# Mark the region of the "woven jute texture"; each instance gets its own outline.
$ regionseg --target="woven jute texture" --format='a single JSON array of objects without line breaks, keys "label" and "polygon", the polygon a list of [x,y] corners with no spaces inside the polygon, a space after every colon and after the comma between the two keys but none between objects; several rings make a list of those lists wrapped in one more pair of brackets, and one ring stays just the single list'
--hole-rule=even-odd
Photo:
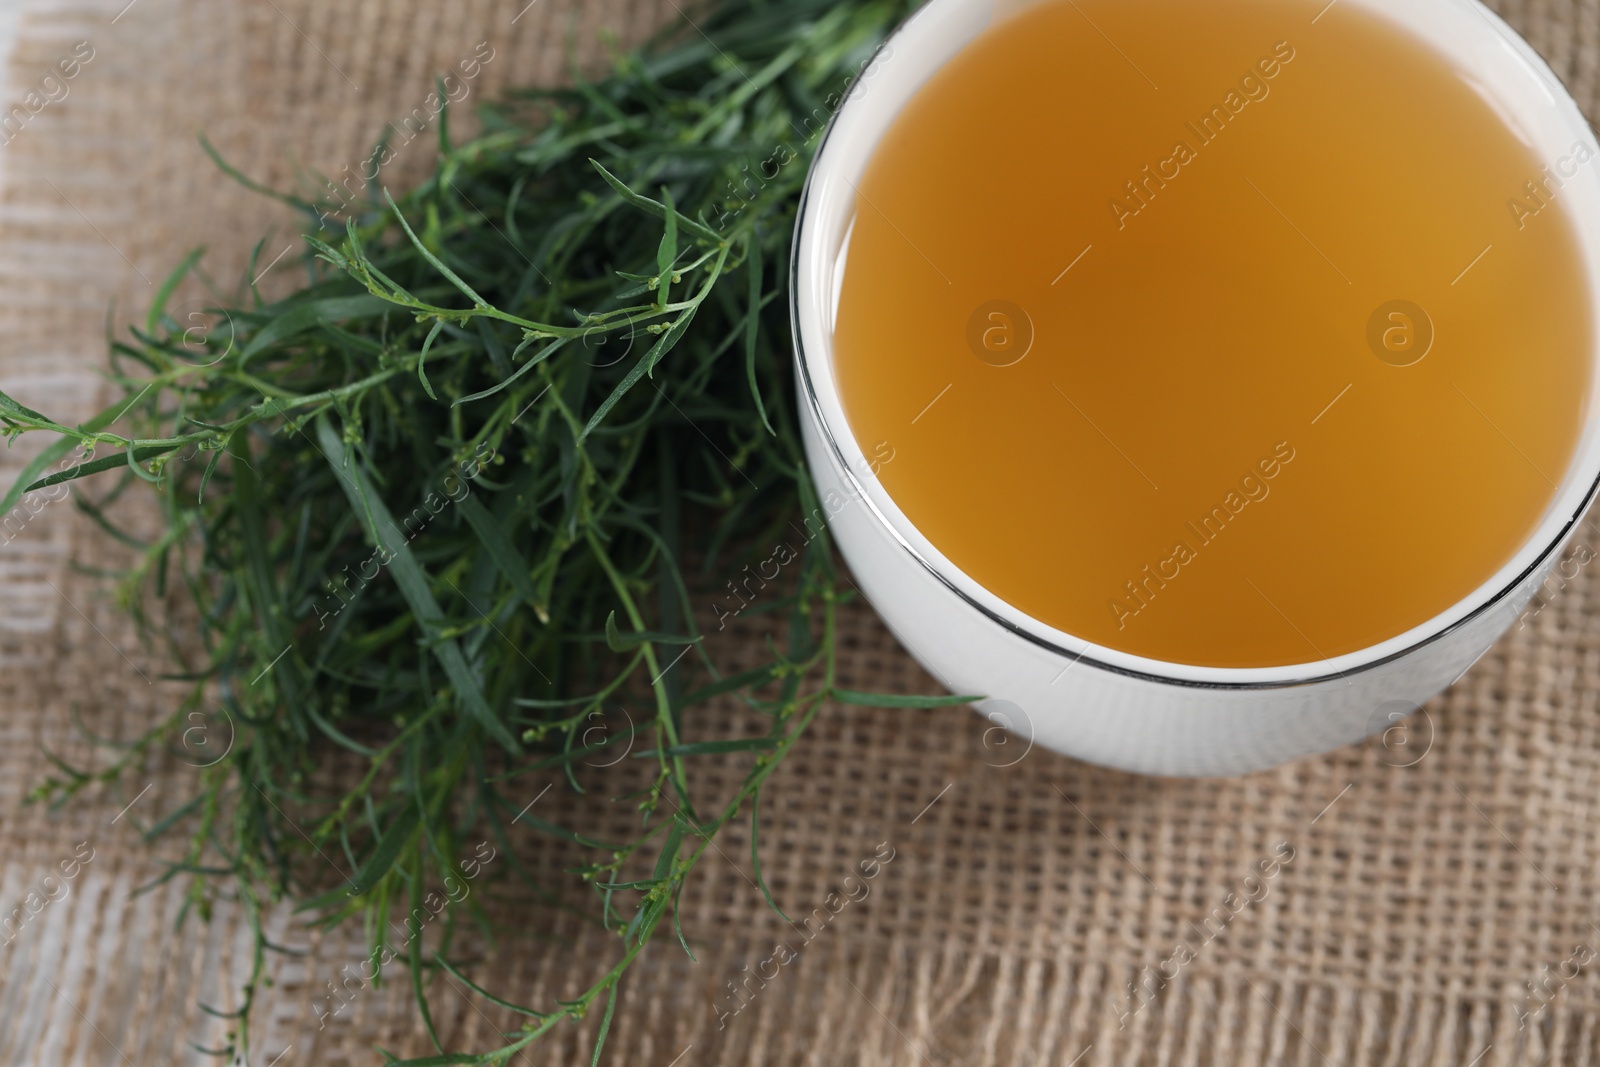
[{"label": "woven jute texture", "polygon": [[[998,736],[969,711],[903,712],[829,708],[765,793],[761,857],[775,896],[801,925],[790,927],[768,910],[752,880],[748,830],[730,829],[684,893],[683,928],[697,962],[665,935],[635,966],[620,997],[606,1062],[634,1065],[766,1064],[1249,1065],[1386,1064],[1449,1067],[1600,1063],[1600,728],[1600,583],[1575,564],[1565,587],[1397,738],[1225,782],[1154,780],[1098,770]],[[103,402],[104,322],[136,322],[172,264],[200,244],[215,278],[237,279],[263,234],[262,268],[296,243],[289,217],[221,176],[201,154],[198,132],[253,176],[281,188],[364,159],[386,126],[421,106],[435,78],[488,41],[495,55],[471,86],[475,100],[605,62],[604,29],[625,44],[683,16],[667,0],[185,0],[6,0],[20,26],[3,93],[29,116],[0,151],[0,387],[61,419],[82,417]],[[177,927],[182,882],[131,894],[162,870],[139,833],[192,794],[197,761],[157,752],[115,789],[54,810],[22,803],[48,770],[41,751],[102,761],[73,724],[126,738],[172,706],[156,651],[143,648],[102,583],[71,568],[107,559],[109,542],[68,503],[55,502],[0,538],[0,917],[22,907],[26,919],[0,948],[0,1064],[199,1064],[231,1025],[199,1009],[234,1010],[250,963],[250,939],[233,904]],[[340,978],[361,956],[359,930],[317,935],[281,906],[269,913],[271,939],[300,953],[268,957],[273,982],[257,1004],[252,1064],[376,1063],[375,1046],[414,1056],[431,1051],[400,970],[379,989]],[[509,933],[463,949],[475,981],[534,1006],[577,993],[616,958],[616,938],[496,900]],[[1594,116],[1600,109],[1600,1],[1535,0],[1502,8]],[[863,605],[843,618],[842,684],[908,693],[934,689]],[[433,985],[436,1020],[447,1049],[488,1048],[513,1016],[443,978]],[[587,1063],[596,1020],[559,1030],[515,1063]],[[85,40],[94,54],[74,78],[25,104],[46,74]],[[433,148],[419,138],[384,174],[397,187],[427,170]],[[298,249],[270,268],[262,286],[280,292],[294,283]],[[706,796],[726,795],[740,770],[735,762],[707,770]],[[583,804],[557,788],[538,803],[577,812]],[[3,457],[6,482],[30,449],[25,439]]]}]

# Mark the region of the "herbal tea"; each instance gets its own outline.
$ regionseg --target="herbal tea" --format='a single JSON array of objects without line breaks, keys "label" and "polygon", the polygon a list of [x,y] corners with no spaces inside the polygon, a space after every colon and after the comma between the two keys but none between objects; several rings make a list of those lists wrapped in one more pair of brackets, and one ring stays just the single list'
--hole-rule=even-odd
[{"label": "herbal tea", "polygon": [[1356,651],[1420,625],[1488,580],[1533,532],[1572,459],[1586,409],[1593,335],[1584,271],[1560,189],[1597,166],[1585,144],[1558,160],[1535,158],[1472,79],[1399,29],[1350,2],[1324,8],[1247,0],[1046,0],[989,29],[920,89],[890,128],[860,181],[836,316],[835,365],[847,417],[857,441],[895,449],[878,477],[915,526],[969,577],[1033,617],[1082,638],[1144,657],[1203,666],[1258,667],[1311,661]]}]

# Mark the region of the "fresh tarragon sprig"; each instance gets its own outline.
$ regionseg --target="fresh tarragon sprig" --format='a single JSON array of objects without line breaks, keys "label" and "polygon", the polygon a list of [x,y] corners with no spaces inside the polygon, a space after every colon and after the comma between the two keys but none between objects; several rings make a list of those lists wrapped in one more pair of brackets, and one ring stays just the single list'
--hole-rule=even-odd
[{"label": "fresh tarragon sprig", "polygon": [[[163,285],[145,322],[111,348],[121,399],[79,426],[58,422],[0,393],[0,429],[52,438],[0,503],[0,513],[94,474],[110,491],[75,502],[131,550],[122,596],[151,637],[168,633],[149,598],[185,599],[194,625],[169,646],[187,696],[105,765],[86,770],[61,761],[33,796],[61,801],[96,783],[114,783],[162,747],[185,749],[198,721],[229,732],[226,752],[199,762],[191,797],[145,829],[150,838],[184,843],[157,883],[187,876],[190,905],[206,914],[219,895],[239,901],[256,936],[252,978],[231,1007],[207,1009],[232,1021],[219,1055],[248,1055],[251,1006],[268,973],[264,910],[288,899],[326,924],[359,917],[368,931],[371,964],[404,957],[421,1016],[440,1056],[411,1062],[501,1064],[561,1023],[603,1008],[593,1055],[598,1063],[624,974],[671,911],[677,940],[690,951],[674,910],[690,874],[722,828],[747,816],[760,888],[759,809],[762,788],[826,701],[909,708],[961,701],[858,693],[836,685],[836,609],[853,595],[836,569],[795,426],[785,312],[788,248],[804,172],[826,121],[909,3],[727,0],[617,63],[609,76],[563,89],[527,90],[485,114],[485,131],[457,147],[441,121],[437,173],[398,199],[377,186],[357,216],[308,235],[305,286],[284,300],[219,301],[201,332],[171,304],[198,267],[193,255]],[[561,886],[541,883],[509,829],[517,821],[587,856],[575,876],[595,894],[591,918],[622,936],[622,950],[574,1000],[518,1006],[481,987],[451,955],[462,919],[494,930],[479,893],[440,913],[434,944],[397,936],[390,914],[417,909],[442,882],[467,878],[465,852],[481,841],[509,857],[502,870],[552,907],[569,906]],[[753,619],[773,621],[765,663],[728,675],[696,620],[695,594],[798,530],[809,532]],[[599,841],[594,825],[561,825],[529,813],[524,785],[554,776],[581,793],[583,761],[619,751],[636,761],[640,828],[628,841]],[[496,1049],[446,1054],[434,1029],[426,988],[438,970],[526,1021]],[[708,737],[697,707],[737,699],[766,725],[756,736]],[[136,487],[152,490],[164,520],[154,535],[119,526],[110,502]],[[718,756],[751,761],[731,798],[696,792],[695,762]],[[325,197],[276,194],[318,221],[340,206]],[[624,727],[615,710],[633,702],[650,709]]]}]

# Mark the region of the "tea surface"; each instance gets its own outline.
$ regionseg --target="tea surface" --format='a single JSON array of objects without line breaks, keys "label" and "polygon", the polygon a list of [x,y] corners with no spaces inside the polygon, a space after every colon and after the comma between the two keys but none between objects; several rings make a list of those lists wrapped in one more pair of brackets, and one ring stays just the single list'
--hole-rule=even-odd
[{"label": "tea surface", "polygon": [[1593,340],[1583,264],[1562,204],[1562,183],[1594,180],[1589,150],[1537,159],[1462,73],[1403,31],[1347,2],[1325,8],[1254,0],[1047,0],[987,30],[920,90],[896,120],[860,182],[835,325],[835,365],[850,426],[889,493],[919,530],[971,578],[1033,617],[1087,640],[1156,659],[1206,666],[1253,667],[1307,662],[1355,651],[1420,624],[1483,584],[1533,531],[1572,459],[1585,411]]}]

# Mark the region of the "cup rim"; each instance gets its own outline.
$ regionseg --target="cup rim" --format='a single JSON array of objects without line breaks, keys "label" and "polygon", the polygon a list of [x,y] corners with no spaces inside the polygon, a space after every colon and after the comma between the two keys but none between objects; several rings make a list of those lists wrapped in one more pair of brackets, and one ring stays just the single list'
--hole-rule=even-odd
[{"label": "cup rim", "polygon": [[[1600,492],[1600,412],[1593,403],[1600,390],[1600,276],[1600,245],[1582,248],[1582,262],[1590,277],[1589,311],[1594,332],[1590,355],[1590,403],[1566,473],[1533,531],[1488,579],[1440,612],[1399,634],[1338,656],[1266,667],[1210,667],[1157,659],[1104,646],[1049,625],[1005,600],[961,570],[920,532],[875,479],[876,490],[857,476],[856,463],[866,461],[842,408],[830,371],[827,382],[841,426],[830,419],[811,369],[814,359],[832,359],[831,343],[815,354],[805,343],[803,295],[815,296],[807,285],[806,239],[819,180],[828,176],[830,143],[852,104],[860,100],[861,77],[849,85],[824,128],[801,191],[792,235],[789,278],[791,331],[797,376],[804,405],[851,495],[865,505],[877,526],[923,571],[965,604],[1010,634],[1065,660],[1069,669],[1081,662],[1121,676],[1187,688],[1248,691],[1299,687],[1345,679],[1411,656],[1468,625],[1509,599],[1559,551]],[[1439,0],[1475,10],[1530,69],[1565,115],[1567,129],[1594,147],[1594,134],[1572,97],[1541,56],[1481,0]],[[935,9],[951,10],[965,0],[929,0],[885,37],[864,69],[892,51],[913,25]],[[1577,219],[1567,215],[1564,222],[1582,242]],[[1360,0],[1361,7],[1381,15],[1385,12],[1368,0]],[[1506,573],[1537,545],[1537,550],[1520,568]],[[936,560],[912,541],[924,540]],[[945,64],[936,62],[926,73],[931,75]]]}]

